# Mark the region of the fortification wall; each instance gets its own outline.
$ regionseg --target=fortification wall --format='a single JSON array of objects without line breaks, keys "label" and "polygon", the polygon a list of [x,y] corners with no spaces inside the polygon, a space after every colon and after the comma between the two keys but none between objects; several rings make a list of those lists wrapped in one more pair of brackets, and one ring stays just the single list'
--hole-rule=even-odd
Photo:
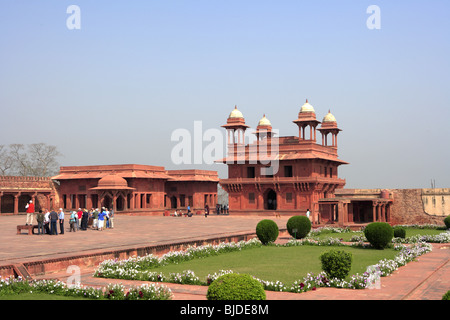
[{"label": "fortification wall", "polygon": [[391,224],[434,224],[443,225],[443,219],[450,214],[450,188],[436,188],[434,189],[348,189],[336,190],[336,196],[343,196],[348,197],[359,196],[363,196],[367,198],[376,198],[380,196],[381,191],[387,191],[390,198],[394,200],[390,210]]}]

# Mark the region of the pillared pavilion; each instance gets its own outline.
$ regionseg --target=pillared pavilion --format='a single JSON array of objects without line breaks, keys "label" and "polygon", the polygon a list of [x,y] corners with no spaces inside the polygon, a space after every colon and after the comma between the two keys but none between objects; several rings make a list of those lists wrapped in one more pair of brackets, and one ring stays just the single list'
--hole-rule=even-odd
[{"label": "pillared pavilion", "polygon": [[[384,205],[379,207],[374,201],[354,198],[350,199],[335,198],[335,190],[344,188],[345,180],[338,177],[338,168],[348,163],[338,158],[338,135],[341,131],[333,114],[329,111],[321,121],[317,120],[314,107],[306,100],[293,123],[298,126],[298,136],[290,136],[278,137],[269,119],[264,115],[259,122],[254,132],[256,141],[246,144],[245,133],[249,128],[241,111],[236,108],[229,114],[226,124],[222,126],[227,132],[228,145],[226,157],[217,161],[228,165],[228,178],[219,180],[220,185],[228,192],[230,213],[237,214],[252,214],[267,215],[269,211],[290,215],[301,214],[305,215],[309,208],[310,218],[314,224],[359,222],[381,220],[387,221],[389,200],[376,199]],[[322,136],[318,139],[317,130]]]}]

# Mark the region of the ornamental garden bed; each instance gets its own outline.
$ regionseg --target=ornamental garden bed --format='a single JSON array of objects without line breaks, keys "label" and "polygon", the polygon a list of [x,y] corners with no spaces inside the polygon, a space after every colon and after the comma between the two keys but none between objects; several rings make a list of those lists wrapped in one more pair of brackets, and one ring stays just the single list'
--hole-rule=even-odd
[{"label": "ornamental garden bed", "polygon": [[[285,243],[264,245],[256,238],[246,242],[230,243],[223,243],[217,246],[209,245],[198,247],[190,247],[183,251],[170,252],[160,257],[150,255],[143,257],[135,257],[125,260],[105,260],[95,272],[95,276],[109,278],[142,280],[156,282],[169,282],[191,284],[208,285],[221,276],[228,273],[250,274],[262,283],[265,290],[296,292],[302,292],[321,287],[329,287],[363,289],[369,285],[375,269],[377,276],[387,276],[400,267],[431,250],[430,242],[443,243],[450,243],[450,233],[441,227],[431,226],[404,226],[406,230],[406,238],[394,238],[388,248],[383,250],[374,249],[367,243],[363,232],[353,232],[347,229],[333,228],[325,228],[311,231],[307,238],[299,240],[292,239]],[[103,289],[84,287],[78,285],[70,287],[59,281],[28,281],[20,279],[0,279],[0,299],[58,299],[75,298],[90,299],[139,300],[149,299],[154,300],[171,300],[171,290],[162,284],[143,285],[126,289],[120,284],[111,284]],[[353,260],[349,275],[344,279],[330,278],[321,268],[319,257],[323,252],[335,248],[353,253]],[[366,272],[370,266],[371,272]]]},{"label": "ornamental garden bed", "polygon": [[[450,233],[431,227],[426,229],[421,228],[420,232],[412,231],[413,236],[393,239],[389,249],[377,250],[366,243],[362,232],[354,232],[344,229],[329,228],[311,232],[306,239],[291,240],[284,244],[273,244],[264,245],[256,238],[247,242],[225,243],[215,246],[209,245],[198,247],[190,247],[183,251],[171,252],[161,257],[151,255],[143,257],[135,257],[125,260],[108,260],[103,262],[95,272],[95,276],[108,278],[178,283],[185,284],[207,285],[225,273],[244,273],[252,275],[260,281],[266,290],[301,292],[321,287],[331,287],[361,289],[367,287],[369,278],[375,276],[366,270],[370,267],[377,272],[376,276],[387,276],[400,267],[432,249],[428,242],[450,242]],[[331,279],[322,271],[319,257],[323,252],[335,247],[353,253],[354,259],[350,275],[344,279]],[[344,238],[351,243],[344,243]]]}]

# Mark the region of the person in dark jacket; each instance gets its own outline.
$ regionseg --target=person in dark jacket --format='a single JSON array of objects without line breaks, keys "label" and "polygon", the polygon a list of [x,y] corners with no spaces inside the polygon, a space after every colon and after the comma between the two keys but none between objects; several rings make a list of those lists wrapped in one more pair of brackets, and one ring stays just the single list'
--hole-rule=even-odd
[{"label": "person in dark jacket", "polygon": [[36,218],[37,218],[38,226],[38,235],[44,234],[44,220],[45,218],[43,213],[42,210],[39,210],[39,211]]},{"label": "person in dark jacket", "polygon": [[55,212],[57,211],[52,210],[50,213],[49,217],[50,219],[50,234],[53,235],[53,234],[56,235],[58,234],[57,228],[58,214]]},{"label": "person in dark jacket", "polygon": [[87,230],[88,221],[89,215],[87,210],[85,208],[82,213],[81,224],[81,230]]}]

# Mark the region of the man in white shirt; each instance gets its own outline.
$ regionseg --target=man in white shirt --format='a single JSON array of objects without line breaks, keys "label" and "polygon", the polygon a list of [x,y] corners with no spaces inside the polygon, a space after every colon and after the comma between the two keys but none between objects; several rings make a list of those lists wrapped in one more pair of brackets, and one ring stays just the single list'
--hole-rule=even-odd
[{"label": "man in white shirt", "polygon": [[64,212],[62,208],[60,208],[59,211],[58,215],[60,227],[60,234],[64,234]]},{"label": "man in white shirt", "polygon": [[50,213],[47,209],[46,212],[44,216],[44,227],[46,231],[47,234],[50,234],[50,227],[49,229],[50,220],[49,215],[50,217]]}]

